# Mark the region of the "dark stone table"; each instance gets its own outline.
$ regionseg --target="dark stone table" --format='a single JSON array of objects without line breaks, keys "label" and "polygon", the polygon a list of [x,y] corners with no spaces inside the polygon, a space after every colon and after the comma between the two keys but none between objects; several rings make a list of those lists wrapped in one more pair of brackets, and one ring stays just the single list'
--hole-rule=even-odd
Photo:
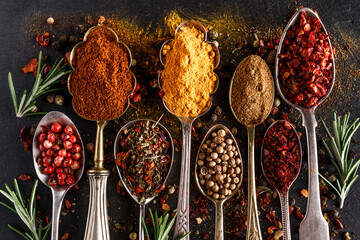
[{"label": "dark stone table", "polygon": [[[19,119],[15,117],[7,81],[7,75],[10,70],[13,74],[14,84],[18,94],[24,89],[31,87],[34,79],[31,73],[24,76],[20,68],[26,65],[30,58],[37,57],[40,47],[34,40],[39,29],[50,31],[57,38],[63,33],[71,34],[74,24],[78,23],[80,18],[89,14],[95,17],[102,15],[123,18],[145,28],[151,23],[155,27],[171,10],[177,10],[183,18],[209,19],[210,24],[218,16],[231,22],[249,28],[260,29],[264,32],[268,29],[282,29],[286,20],[290,17],[296,7],[303,5],[317,10],[323,21],[338,52],[336,59],[337,67],[336,87],[329,99],[317,109],[317,120],[325,119],[329,125],[334,111],[341,115],[351,111],[351,121],[360,115],[359,100],[360,56],[359,58],[360,8],[359,1],[354,0],[344,1],[306,1],[300,2],[279,0],[275,1],[148,1],[144,0],[132,1],[114,1],[109,0],[99,1],[50,1],[39,0],[29,1],[18,1],[1,1],[0,6],[1,12],[0,19],[2,23],[0,28],[1,58],[0,70],[2,94],[0,96],[2,133],[0,139],[2,168],[0,179],[0,188],[4,189],[4,183],[12,184],[12,180],[25,172],[36,179],[31,153],[25,152],[19,138],[19,132],[22,127],[38,123],[41,117],[37,116]],[[241,143],[242,155],[246,164],[247,154],[247,141],[245,128],[239,124],[231,114],[227,98],[230,76],[239,62],[248,54],[255,53],[256,49],[251,48],[247,51],[232,52],[238,45],[230,38],[238,29],[232,29],[231,33],[226,39],[227,32],[218,31],[223,34],[219,39],[221,56],[220,85],[218,92],[214,96],[214,104],[222,107],[223,113],[216,123],[224,123],[228,128],[237,127],[239,131],[237,137]],[[112,122],[106,127],[105,136],[111,142],[120,128],[125,122],[137,118],[146,118],[157,119],[164,111],[166,119],[161,122],[170,130],[175,140],[180,138],[180,123],[163,108],[157,90],[149,87],[148,82],[154,78],[141,71],[141,67],[134,67],[134,74],[143,76],[140,82],[148,86],[148,95],[139,103],[135,104],[137,109],[132,108],[116,123]],[[138,229],[138,211],[134,202],[128,195],[122,196],[116,192],[116,185],[119,179],[114,171],[108,181],[108,197],[109,215],[111,220],[110,229],[112,239],[128,239],[129,233]],[[66,197],[71,203],[77,204],[61,217],[60,236],[66,232],[71,233],[71,239],[82,239],[85,229],[88,203],[89,185],[85,174],[79,184],[79,190],[70,190]],[[76,115],[71,106],[71,96],[64,90],[65,103],[62,107],[47,103],[45,97],[39,99],[38,106],[44,111],[58,110],[67,114],[77,126],[83,138],[85,144],[95,140],[96,127],[94,123],[82,119]],[[357,181],[353,186],[340,213],[345,228],[340,233],[348,231],[358,237],[360,206],[360,181]],[[8,229],[7,224],[12,224],[24,230],[24,226],[16,215],[0,206],[0,229],[1,239],[20,239],[17,234]],[[193,219],[191,223],[192,239],[202,239],[203,234],[210,231],[209,239],[213,239],[214,221],[214,206],[208,205],[209,215],[199,226]],[[307,187],[307,171],[302,170],[289,195],[296,199],[296,206],[300,206],[304,214],[306,207],[306,199],[300,196],[300,190]],[[51,216],[51,194],[48,188],[40,183],[37,192],[40,198],[38,202],[38,210],[42,212],[41,216]],[[302,138],[303,150],[306,151],[305,137],[299,114],[282,102],[275,119],[281,118],[281,112],[285,112],[303,134]],[[274,199],[261,213],[260,217],[263,228],[263,239],[267,237],[265,213],[273,208],[280,217],[279,199]],[[168,184],[179,184],[180,151],[177,151],[174,166]],[[293,212],[291,219],[291,227],[294,239],[298,239],[298,229],[300,221]],[[320,168],[331,172],[335,171],[329,164],[329,160],[324,154],[320,154]],[[63,55],[72,48],[69,46],[61,52],[56,52],[49,47],[43,51],[54,58]],[[19,181],[23,194],[29,195],[32,183]],[[214,106],[206,116],[197,121],[202,124],[211,124],[210,116],[214,111]],[[43,23],[50,15],[60,22],[51,27]],[[167,201],[171,209],[176,208],[176,195],[170,195]],[[325,212],[338,207],[338,201],[328,200],[328,207],[324,209]],[[245,230],[237,238],[232,234],[225,234],[225,239],[244,239]],[[192,200],[196,199],[200,194],[194,184],[192,191]],[[231,212],[236,205],[236,201],[225,207],[225,212]],[[257,128],[257,136],[263,136],[267,126]],[[199,142],[194,140],[192,166]],[[318,139],[325,136],[322,126],[318,126]],[[350,149],[359,154],[360,148],[353,142]],[[257,157],[257,175],[261,177],[259,157]],[[160,210],[161,204],[150,204],[151,209]],[[233,219],[226,216],[226,227],[231,226]],[[92,159],[91,153],[87,152],[87,169]],[[140,54],[133,54],[141,65]],[[360,141],[359,131],[354,138]],[[197,133],[200,137],[202,129],[198,128]],[[114,165],[107,165],[107,169],[112,169]],[[303,161],[308,161],[305,153]],[[7,201],[1,196],[1,201]]]}]

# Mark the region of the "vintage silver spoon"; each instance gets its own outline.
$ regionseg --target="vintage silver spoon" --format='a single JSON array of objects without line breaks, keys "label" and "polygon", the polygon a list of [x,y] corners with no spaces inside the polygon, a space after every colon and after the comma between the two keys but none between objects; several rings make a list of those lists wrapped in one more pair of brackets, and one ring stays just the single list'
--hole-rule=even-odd
[{"label": "vintage silver spoon", "polygon": [[[174,239],[177,239],[182,236],[189,232],[189,207],[190,185],[190,178],[191,172],[190,168],[191,152],[191,134],[192,124],[195,119],[205,114],[210,108],[213,102],[210,100],[207,108],[203,109],[203,112],[199,116],[195,117],[187,117],[175,116],[180,120],[182,124],[182,139],[181,168],[180,178],[179,193],[177,208],[178,213],[175,225]],[[177,28],[175,34],[178,32],[181,27],[194,27],[201,31],[204,35],[204,40],[207,41],[207,32],[204,26],[198,22],[192,20],[181,23]],[[220,56],[218,48],[212,42],[206,42],[212,45],[213,50],[215,53],[215,59],[214,70],[219,64],[220,60]],[[160,52],[160,61],[163,66],[166,60],[162,54],[164,46],[169,44],[172,40],[167,40],[162,46]],[[217,90],[219,83],[218,76],[213,93]],[[161,71],[158,77],[158,83],[161,89]],[[168,108],[165,103],[163,97],[163,104],[170,113],[174,115]],[[188,235],[184,240],[189,240],[190,238]]]},{"label": "vintage silver spoon", "polygon": [[[53,111],[46,114],[39,123],[34,134],[33,142],[32,146],[33,156],[33,160],[36,173],[41,182],[50,188],[52,192],[53,203],[52,210],[52,219],[51,240],[58,240],[59,222],[61,208],[63,200],[68,190],[75,185],[76,185],[82,176],[84,169],[85,161],[84,148],[82,140],[80,135],[77,129],[72,121],[64,114],[57,111]],[[69,125],[75,130],[74,133],[78,140],[81,147],[81,157],[78,161],[80,162],[80,168],[76,171],[75,178],[76,180],[74,184],[70,186],[66,185],[62,186],[58,185],[55,187],[51,187],[48,183],[50,176],[42,172],[43,168],[42,166],[38,164],[37,159],[40,155],[39,144],[38,138],[42,130],[42,126],[48,126],[55,122],[59,123],[63,126]]]},{"label": "vintage silver spoon", "polygon": [[[291,182],[286,193],[283,193],[277,189],[276,190],[279,196],[281,207],[282,218],[283,240],[291,240],[290,221],[289,207],[288,194],[290,188],[293,183],[297,178],[299,174],[301,168],[302,158],[301,144],[300,140],[296,131],[290,123],[290,125],[293,132],[294,130],[297,139],[297,143],[299,147],[300,151],[300,164],[298,169],[297,174],[293,179],[289,179]],[[272,182],[271,179],[268,179],[267,175],[265,175],[263,160],[264,160],[264,143],[262,144],[261,155],[261,164],[262,170],[265,176],[269,182]],[[285,120],[278,120],[271,124],[270,126],[267,130],[265,134],[264,138],[265,140],[267,136],[270,129],[274,126],[280,122],[285,122]]]},{"label": "vintage silver spoon", "polygon": [[212,132],[216,131],[223,128],[233,141],[239,154],[239,158],[242,159],[239,148],[235,139],[231,132],[228,128],[221,124],[216,124],[210,128],[203,139],[202,143],[200,145],[196,159],[195,164],[195,178],[198,188],[203,195],[210,200],[214,202],[216,210],[215,217],[215,240],[224,240],[223,217],[223,204],[237,193],[242,183],[243,177],[243,165],[241,160],[240,169],[241,167],[240,180],[236,188],[232,193],[232,194],[223,199],[215,199],[207,194],[205,189],[200,183],[198,175],[200,172],[197,162],[197,160],[201,151],[201,147],[211,136]]},{"label": "vintage silver spoon", "polygon": [[[236,70],[241,66],[241,62],[235,71],[233,75],[230,83],[229,96],[229,100],[230,108],[233,114],[240,123],[244,125],[247,129],[248,141],[248,165],[247,169],[248,173],[248,200],[247,211],[248,223],[246,233],[246,240],[262,240],[261,230],[260,225],[258,213],[256,191],[255,166],[255,129],[257,125],[261,124],[263,120],[260,123],[260,120],[251,125],[247,126],[248,123],[240,119],[235,112],[232,106],[232,98],[235,96],[232,96],[232,90],[235,78],[238,71]],[[271,106],[273,105],[274,97],[274,87],[272,83],[271,86],[272,96],[270,99],[266,99],[267,101],[271,101]],[[269,108],[266,112],[262,112],[262,118],[260,119],[265,119],[270,114],[271,108]]]},{"label": "vintage silver spoon", "polygon": [[[121,150],[119,140],[120,142],[120,137],[124,130],[128,129],[133,125],[138,122],[144,122],[149,121],[151,125],[152,124],[157,124],[160,128],[160,129],[165,131],[165,136],[167,140],[170,144],[169,155],[170,153],[171,162],[167,172],[167,174],[164,180],[163,184],[165,184],[170,173],[173,165],[174,150],[174,146],[173,141],[171,135],[167,129],[162,125],[159,123],[152,120],[144,119],[138,119],[129,122],[122,127],[119,131],[115,139],[114,144],[114,156],[116,160],[116,154]],[[122,169],[117,165],[116,165],[118,173],[120,177],[120,179],[123,185],[131,197],[138,203],[140,207],[139,222],[139,234],[138,238],[139,240],[143,240],[145,239],[144,230],[142,224],[142,218],[146,219],[145,218],[145,210],[146,204],[147,204],[153,200],[156,196],[156,195],[152,196],[151,198],[147,198],[144,202],[142,202],[134,195],[132,193],[128,187],[128,186],[124,181],[122,174]]]},{"label": "vintage silver spoon", "polygon": [[[317,149],[316,132],[315,130],[317,123],[315,116],[315,110],[317,106],[313,106],[309,108],[298,105],[295,105],[286,99],[281,90],[279,76],[279,55],[281,52],[284,39],[290,27],[298,22],[302,12],[306,12],[307,16],[315,17],[319,19],[325,33],[328,34],[323,24],[316,13],[312,10],[308,8],[300,8],[292,17],[285,28],[282,36],[280,40],[275,61],[275,80],[278,93],[285,102],[296,109],[301,113],[303,121],[301,125],[305,126],[306,132],[308,151],[309,175],[308,184],[308,192],[309,194],[306,215],[300,225],[299,236],[300,240],[329,240],[329,227],[322,214],[320,202],[318,167],[318,158]],[[335,80],[335,65],[334,56],[330,39],[328,39],[332,55],[332,63],[333,75],[332,84],[327,94],[318,100],[318,105],[326,99],[331,92],[333,88]]]},{"label": "vintage silver spoon", "polygon": [[[108,122],[122,116],[126,112],[130,105],[130,99],[128,95],[128,100],[125,111],[119,116],[117,116],[113,119],[108,119],[104,121],[97,121],[97,119],[89,119],[77,114],[83,118],[92,121],[96,121],[97,127],[95,143],[94,160],[94,166],[87,171],[90,187],[90,194],[88,212],[86,227],[85,231],[84,240],[110,240],[110,234],[108,224],[108,216],[106,204],[107,200],[106,192],[107,186],[107,179],[111,172],[104,167],[104,141],[103,132]],[[83,41],[76,44],[73,48],[70,55],[70,66],[75,69],[73,62],[77,49],[86,43],[88,37],[91,31],[101,28],[105,28],[111,31],[114,35],[117,41],[124,49],[127,53],[129,60],[129,68],[131,67],[132,57],[131,52],[127,45],[121,41],[120,41],[118,36],[112,29],[105,26],[93,26],[85,33]],[[73,96],[70,84],[73,71],[68,77],[68,82],[67,82],[69,93]],[[132,80],[133,92],[136,86],[136,76],[131,72],[132,76]]]}]

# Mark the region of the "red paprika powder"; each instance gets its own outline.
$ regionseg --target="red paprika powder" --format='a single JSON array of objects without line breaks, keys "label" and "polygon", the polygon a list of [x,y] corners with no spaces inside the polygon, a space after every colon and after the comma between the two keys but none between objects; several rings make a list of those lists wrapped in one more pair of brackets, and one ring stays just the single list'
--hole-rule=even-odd
[{"label": "red paprika powder", "polygon": [[133,75],[129,68],[129,55],[123,45],[118,42],[115,34],[109,29],[105,27],[97,27],[90,31],[86,38],[86,41],[75,50],[75,55],[71,63],[75,69],[71,75],[69,84],[71,92],[73,96],[73,109],[81,116],[93,120],[106,120],[113,119],[121,115],[126,109],[128,102],[128,96],[131,92],[133,87]]}]

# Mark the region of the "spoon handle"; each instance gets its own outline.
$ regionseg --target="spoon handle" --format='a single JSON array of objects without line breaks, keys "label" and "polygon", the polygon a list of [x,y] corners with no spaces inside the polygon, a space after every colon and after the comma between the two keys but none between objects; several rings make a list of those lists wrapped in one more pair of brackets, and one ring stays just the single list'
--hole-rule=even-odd
[{"label": "spoon handle", "polygon": [[51,240],[58,240],[59,224],[60,214],[63,200],[67,191],[62,191],[54,190],[54,188],[51,188],[52,192],[53,203],[52,210],[52,223],[51,236]]},{"label": "spoon handle", "polygon": [[[179,191],[177,209],[178,213],[175,226],[174,238],[175,240],[181,237],[186,234],[189,230],[189,206],[190,184],[190,169],[191,147],[191,127],[192,127],[191,123],[182,123],[182,138],[183,144],[182,144],[181,167]],[[186,240],[190,240],[189,235],[183,239]]]},{"label": "spoon handle", "polygon": [[141,204],[140,203],[139,220],[139,235],[138,240],[143,240],[145,239],[145,235],[144,230],[142,223],[142,218],[146,219],[145,218],[145,205]]},{"label": "spoon handle", "polygon": [[90,187],[90,195],[88,213],[85,233],[84,240],[110,240],[110,236],[109,232],[108,221],[106,194],[107,179],[111,172],[103,167],[104,156],[103,130],[107,123],[106,121],[102,122],[100,120],[97,124],[97,130],[95,146],[94,165],[92,169],[88,170],[88,175]]},{"label": "spoon handle", "polygon": [[327,223],[323,217],[322,214],[320,202],[319,177],[318,174],[318,159],[317,148],[316,133],[315,129],[317,125],[316,119],[315,118],[314,109],[307,109],[302,111],[303,120],[303,124],[306,129],[307,144],[308,154],[308,172],[309,176],[308,183],[308,198],[306,214],[303,220],[300,225],[299,234],[299,240],[329,240],[329,228]]},{"label": "spoon handle", "polygon": [[290,222],[289,205],[288,196],[288,192],[284,193],[280,193],[278,190],[278,193],[280,197],[281,210],[282,216],[282,220],[283,236],[283,240],[291,240]]},{"label": "spoon handle", "polygon": [[254,144],[255,140],[255,127],[247,127],[248,139],[248,204],[247,208],[248,224],[246,236],[246,240],[262,240],[261,231],[259,221],[257,203],[256,195],[255,172],[255,153],[254,155],[255,148]]},{"label": "spoon handle", "polygon": [[216,211],[215,220],[215,240],[224,240],[224,236],[223,221],[223,201],[219,202],[218,200],[215,204]]}]

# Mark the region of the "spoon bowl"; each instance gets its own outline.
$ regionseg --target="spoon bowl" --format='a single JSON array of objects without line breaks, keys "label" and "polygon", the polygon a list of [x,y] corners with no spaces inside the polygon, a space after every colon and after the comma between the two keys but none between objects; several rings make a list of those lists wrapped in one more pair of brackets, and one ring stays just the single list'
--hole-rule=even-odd
[{"label": "spoon bowl", "polygon": [[[234,137],[230,130],[225,126],[221,124],[216,124],[210,128],[204,137],[202,142],[200,145],[197,155],[195,163],[195,177],[196,183],[200,192],[208,199],[214,203],[216,207],[215,232],[215,240],[220,240],[224,239],[223,220],[223,204],[237,193],[242,183],[243,179],[243,164],[241,155],[240,150]],[[206,189],[200,184],[200,180],[198,176],[200,172],[198,168],[197,159],[199,159],[199,155],[201,152],[201,147],[211,136],[211,134],[220,129],[224,129],[225,131],[230,137],[232,139],[237,151],[238,151],[239,155],[238,157],[241,159],[240,170],[241,168],[240,176],[240,180],[235,190],[232,191],[232,194],[223,199],[215,199],[207,194]]]},{"label": "spoon bowl", "polygon": [[[294,132],[297,138],[297,145],[299,146],[300,152],[300,163],[296,176],[292,179],[290,185],[289,183],[288,189],[285,193],[277,189],[276,190],[278,193],[281,205],[283,233],[283,240],[291,240],[290,221],[288,194],[289,190],[291,186],[297,178],[300,172],[302,162],[302,158],[301,143],[297,133],[293,126],[289,123],[289,124]],[[268,182],[272,182],[265,173],[264,164],[264,142],[263,142],[261,150],[261,165],[262,171],[265,177],[268,181]],[[275,125],[280,123],[281,122],[288,122],[284,120],[277,120],[269,126],[264,136],[265,140],[268,135],[269,130],[273,128]]]},{"label": "spoon bowl", "polygon": [[[78,130],[72,121],[64,114],[57,111],[53,111],[48,113],[42,118],[37,127],[35,132],[32,145],[33,157],[33,161],[36,173],[41,182],[50,188],[52,192],[53,201],[52,212],[52,227],[51,240],[58,240],[58,235],[60,212],[63,200],[68,190],[75,185],[76,185],[82,176],[84,170],[85,160],[84,148],[82,140]],[[42,130],[42,126],[48,126],[56,122],[63,126],[70,125],[74,130],[74,134],[78,140],[78,143],[81,147],[81,158],[78,160],[80,164],[80,168],[76,172],[75,177],[76,181],[72,186],[67,185],[62,186],[58,185],[54,187],[50,186],[48,183],[50,176],[43,173],[43,167],[37,163],[37,159],[41,153],[39,147],[39,136]]]},{"label": "spoon bowl", "polygon": [[[202,116],[208,112],[212,105],[212,94],[217,90],[219,83],[219,79],[216,74],[216,80],[215,85],[213,91],[210,95],[210,99],[207,105],[199,115],[195,117],[187,117],[177,116],[170,111],[165,102],[163,97],[162,101],[164,106],[168,111],[179,119],[182,124],[182,141],[181,168],[179,190],[179,196],[178,200],[177,209],[178,213],[175,225],[174,239],[177,239],[185,235],[190,230],[189,227],[190,218],[189,217],[189,207],[190,185],[190,181],[191,139],[191,132],[192,124],[195,119]],[[219,65],[220,59],[220,54],[218,48],[212,43],[207,40],[207,32],[204,26],[198,22],[193,20],[189,21],[186,21],[180,24],[176,29],[175,34],[179,31],[181,27],[194,27],[201,31],[204,37],[204,41],[210,44],[215,53],[215,58],[214,69]],[[163,66],[165,65],[166,57],[162,54],[164,46],[168,44],[174,40],[170,39],[171,40],[165,41],[161,48],[159,56],[160,57],[160,61]],[[158,76],[158,83],[161,90],[162,86],[161,80],[162,70]],[[189,236],[185,236],[184,240],[190,240]]]},{"label": "spoon bowl", "polygon": [[328,42],[331,50],[332,58],[332,66],[333,76],[331,85],[326,95],[319,99],[317,106],[313,106],[309,108],[294,104],[287,99],[282,92],[279,77],[279,54],[281,53],[284,40],[290,27],[298,22],[302,12],[305,12],[309,16],[317,18],[321,23],[323,31],[328,35],[326,30],[317,13],[309,8],[301,8],[292,16],[284,30],[280,40],[275,61],[275,81],[278,92],[281,97],[285,102],[299,111],[302,116],[302,124],[306,130],[309,168],[308,191],[309,195],[306,213],[304,218],[300,225],[299,234],[299,240],[329,240],[329,227],[322,215],[320,200],[318,166],[318,158],[317,149],[316,130],[317,122],[315,116],[315,108],[326,99],[332,91],[335,81],[335,64],[334,55],[330,39],[328,37]]},{"label": "spoon bowl", "polygon": [[[160,128],[161,131],[162,129],[167,140],[170,144],[169,154],[171,159],[171,161],[165,178],[163,184],[165,184],[170,174],[173,165],[174,151],[174,146],[172,138],[170,132],[161,124],[152,120],[144,119],[138,119],[129,122],[124,125],[119,131],[115,139],[114,144],[114,156],[115,160],[116,158],[117,153],[121,151],[120,142],[120,137],[123,133],[124,131],[128,129],[135,124],[139,122],[144,122],[148,121],[152,124],[157,124]],[[150,202],[157,196],[155,195],[146,199],[142,202],[134,195],[132,193],[128,186],[124,180],[122,172],[122,169],[117,165],[116,165],[119,176],[122,183],[126,190],[129,194],[140,207],[139,226],[139,240],[143,240],[144,238],[144,231],[141,222],[142,222],[142,218],[145,217],[145,206]]]}]

